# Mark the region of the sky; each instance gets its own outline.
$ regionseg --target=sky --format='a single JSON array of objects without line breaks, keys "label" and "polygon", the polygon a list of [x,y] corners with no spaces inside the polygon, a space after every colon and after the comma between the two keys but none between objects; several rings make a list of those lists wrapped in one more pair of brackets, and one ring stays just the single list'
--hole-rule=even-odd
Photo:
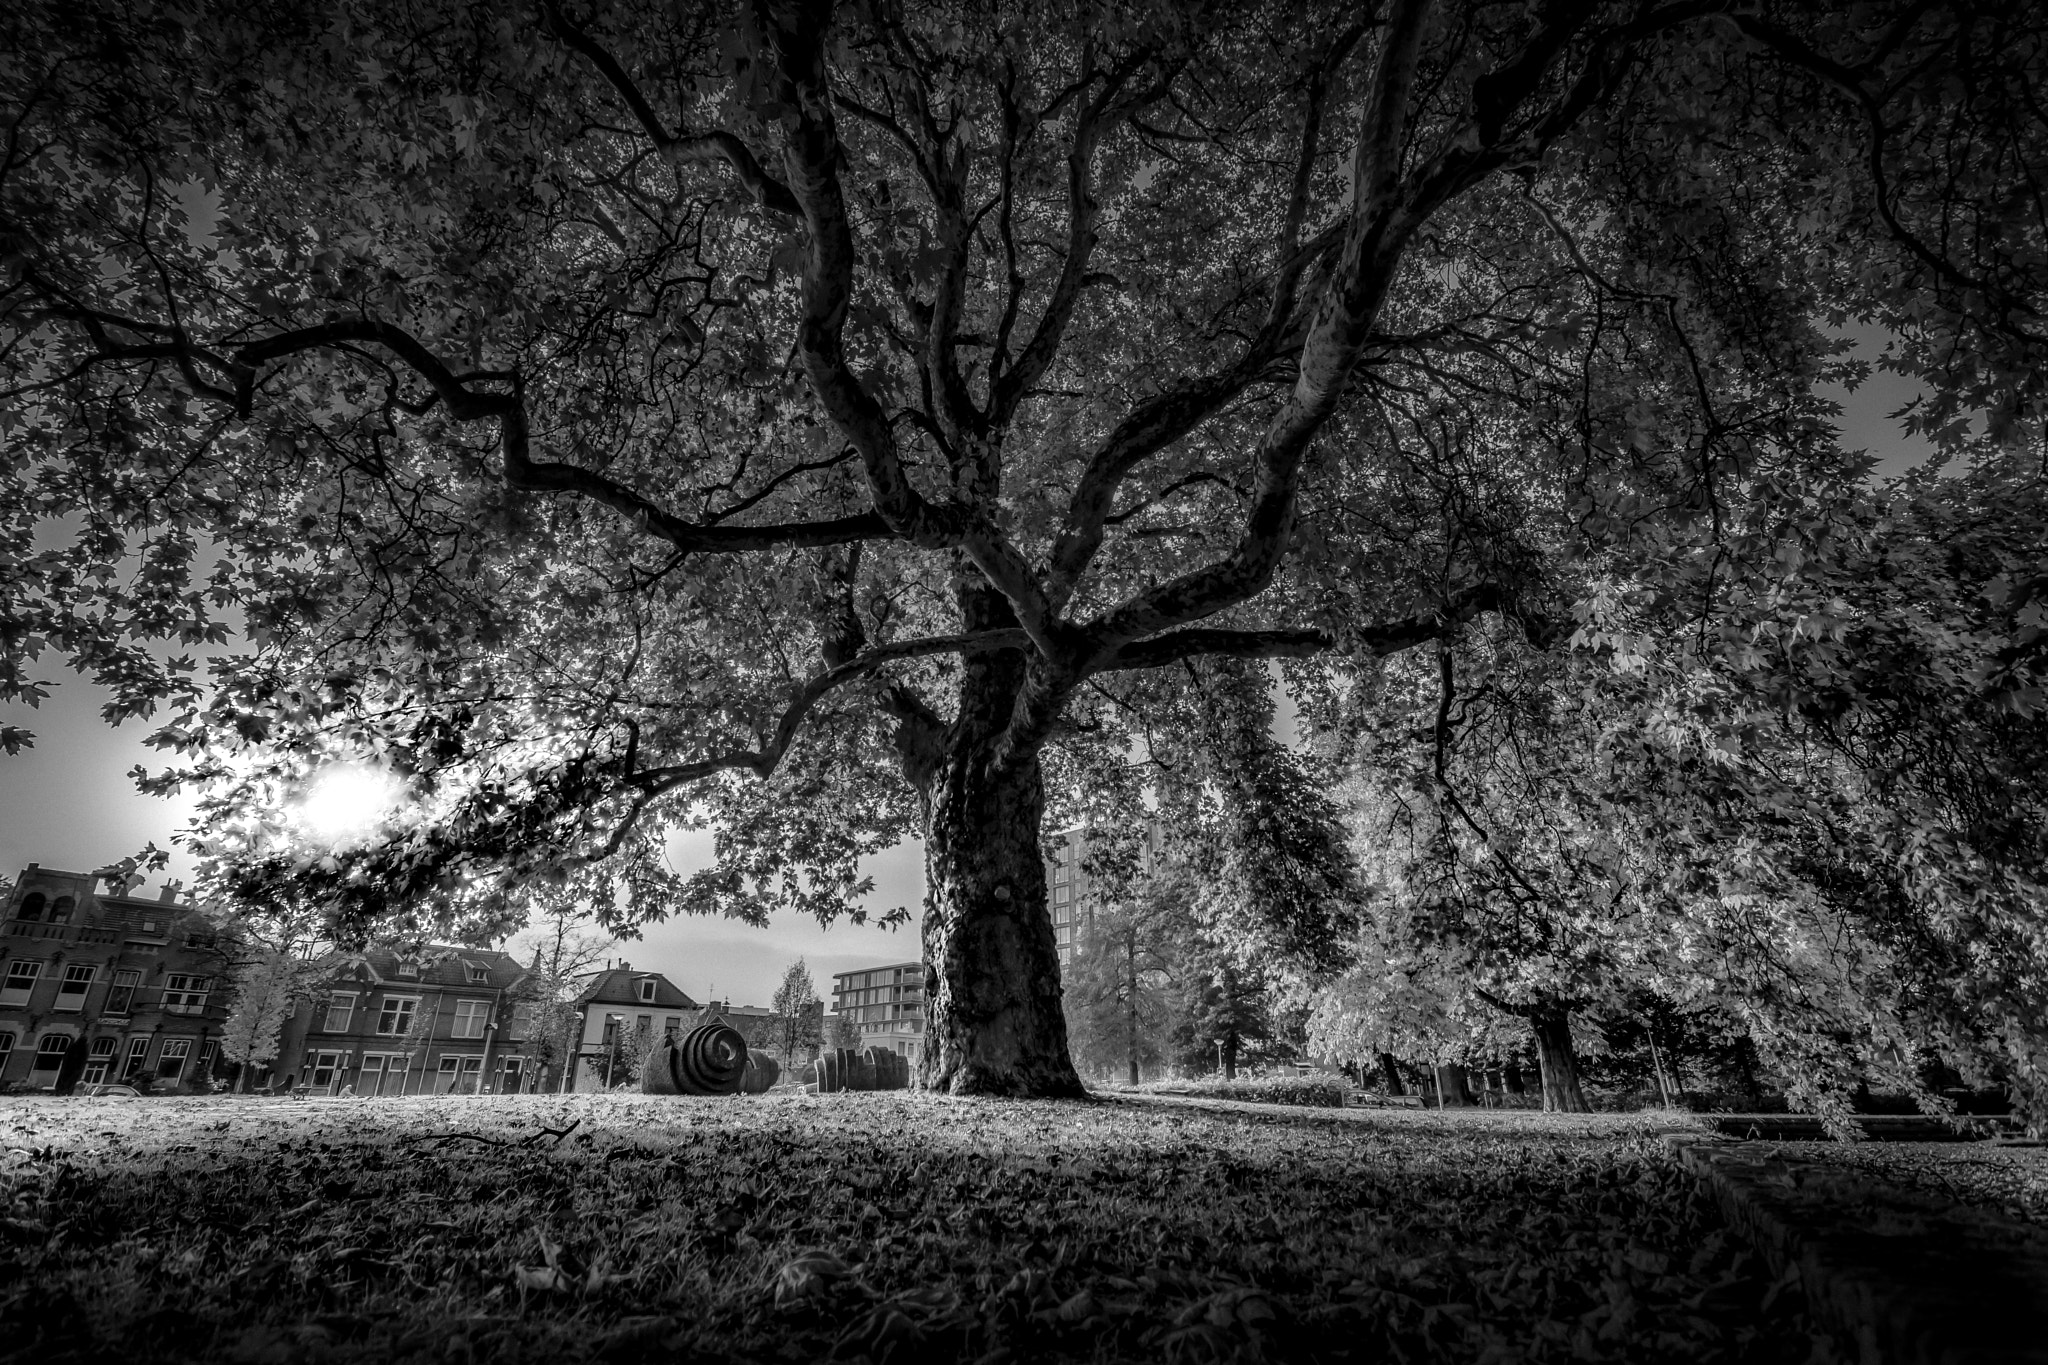
[{"label": "sky", "polygon": [[[40,708],[0,703],[0,725],[18,725],[36,732],[36,746],[15,755],[0,754],[0,875],[12,875],[31,862],[86,873],[155,844],[173,854],[164,877],[191,879],[191,862],[174,844],[174,832],[190,820],[191,801],[142,796],[126,774],[137,765],[157,769],[160,756],[142,744],[149,722],[110,727],[99,720],[100,690],[47,656],[45,677],[58,684]],[[877,883],[866,903],[876,913],[901,904],[913,910],[912,923],[895,930],[845,924],[822,928],[807,918],[784,915],[760,929],[726,919],[684,915],[646,928],[639,940],[622,942],[611,955],[641,969],[662,972],[694,999],[728,999],[737,1004],[767,1004],[788,965],[803,957],[822,993],[829,995],[831,974],[919,958],[918,915],[923,896],[922,846],[911,840],[869,860],[864,869]],[[1896,377],[1879,375],[1852,394],[1835,387],[1823,393],[1842,406],[1843,443],[1879,454],[1881,474],[1896,473],[1926,457],[1928,446],[1905,435],[1891,416],[1914,392]],[[678,871],[691,871],[709,862],[709,834],[677,840],[670,853]],[[1874,359],[1879,342],[1867,336],[1861,346]],[[163,879],[157,877],[135,894],[154,894]]]}]

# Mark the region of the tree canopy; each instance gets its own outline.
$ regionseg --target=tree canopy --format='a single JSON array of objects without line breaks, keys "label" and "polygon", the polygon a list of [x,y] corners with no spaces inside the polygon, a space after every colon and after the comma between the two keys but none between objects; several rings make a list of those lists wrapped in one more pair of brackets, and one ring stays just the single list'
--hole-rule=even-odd
[{"label": "tree canopy", "polygon": [[[1762,569],[1808,552],[1870,467],[1837,447],[1815,383],[1857,374],[1833,328],[1869,319],[1899,339],[1887,361],[1929,387],[1915,424],[1952,451],[2037,439],[2042,412],[2044,19],[2026,6],[1881,3],[1255,3],[540,2],[506,9],[448,3],[30,0],[0,18],[0,393],[0,698],[35,700],[48,654],[111,687],[110,718],[149,717],[177,768],[149,780],[211,784],[196,846],[235,896],[319,904],[346,930],[401,916],[441,934],[502,935],[536,889],[586,894],[609,916],[852,909],[859,857],[915,830],[927,838],[928,1082],[966,1091],[1071,1092],[1037,834],[1046,809],[1134,801],[1133,750],[1183,792],[1237,742],[1197,696],[1230,660],[1282,658],[1312,725],[1384,656],[1489,624],[1549,650],[1643,594],[1699,629],[1740,632],[1779,605],[1742,596]],[[407,803],[375,838],[323,846],[288,818],[307,782],[333,762],[373,762],[401,779]],[[717,865],[681,880],[662,857],[668,832],[697,820],[717,830]],[[1246,820],[1237,866],[1255,868],[1290,824]],[[2039,560],[2002,589],[2031,631]],[[2037,700],[2014,674],[1982,703],[2029,716]]]}]

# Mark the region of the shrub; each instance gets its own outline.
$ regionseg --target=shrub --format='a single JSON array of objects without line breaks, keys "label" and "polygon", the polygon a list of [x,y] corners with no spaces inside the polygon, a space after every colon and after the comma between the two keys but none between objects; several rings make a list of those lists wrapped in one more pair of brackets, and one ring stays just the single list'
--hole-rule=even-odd
[{"label": "shrub", "polygon": [[1317,1107],[1344,1107],[1351,1088],[1343,1077],[1318,1074],[1302,1076],[1280,1076],[1229,1081],[1219,1079],[1159,1081],[1134,1087],[1118,1085],[1117,1090],[1132,1093],[1150,1093]]}]

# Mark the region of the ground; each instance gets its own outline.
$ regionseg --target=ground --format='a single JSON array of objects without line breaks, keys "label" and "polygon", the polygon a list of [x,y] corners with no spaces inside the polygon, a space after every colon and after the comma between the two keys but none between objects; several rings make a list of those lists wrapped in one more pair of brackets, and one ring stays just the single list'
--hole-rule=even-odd
[{"label": "ground", "polygon": [[1034,1104],[884,1093],[715,1099],[623,1096],[307,1100],[0,1100],[0,1359],[69,1360],[819,1360],[1553,1360],[1803,1362],[1828,1351],[1810,1335],[1796,1289],[1769,1280],[1654,1137],[1668,1117],[1327,1111],[1156,1099]]}]

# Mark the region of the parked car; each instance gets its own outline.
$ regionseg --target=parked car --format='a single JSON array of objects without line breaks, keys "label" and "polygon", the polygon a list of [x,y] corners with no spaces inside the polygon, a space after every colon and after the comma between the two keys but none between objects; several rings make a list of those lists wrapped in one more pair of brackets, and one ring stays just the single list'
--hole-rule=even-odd
[{"label": "parked car", "polygon": [[120,1083],[98,1083],[79,1087],[77,1093],[84,1096],[114,1098],[139,1098],[142,1092],[132,1085]]}]

